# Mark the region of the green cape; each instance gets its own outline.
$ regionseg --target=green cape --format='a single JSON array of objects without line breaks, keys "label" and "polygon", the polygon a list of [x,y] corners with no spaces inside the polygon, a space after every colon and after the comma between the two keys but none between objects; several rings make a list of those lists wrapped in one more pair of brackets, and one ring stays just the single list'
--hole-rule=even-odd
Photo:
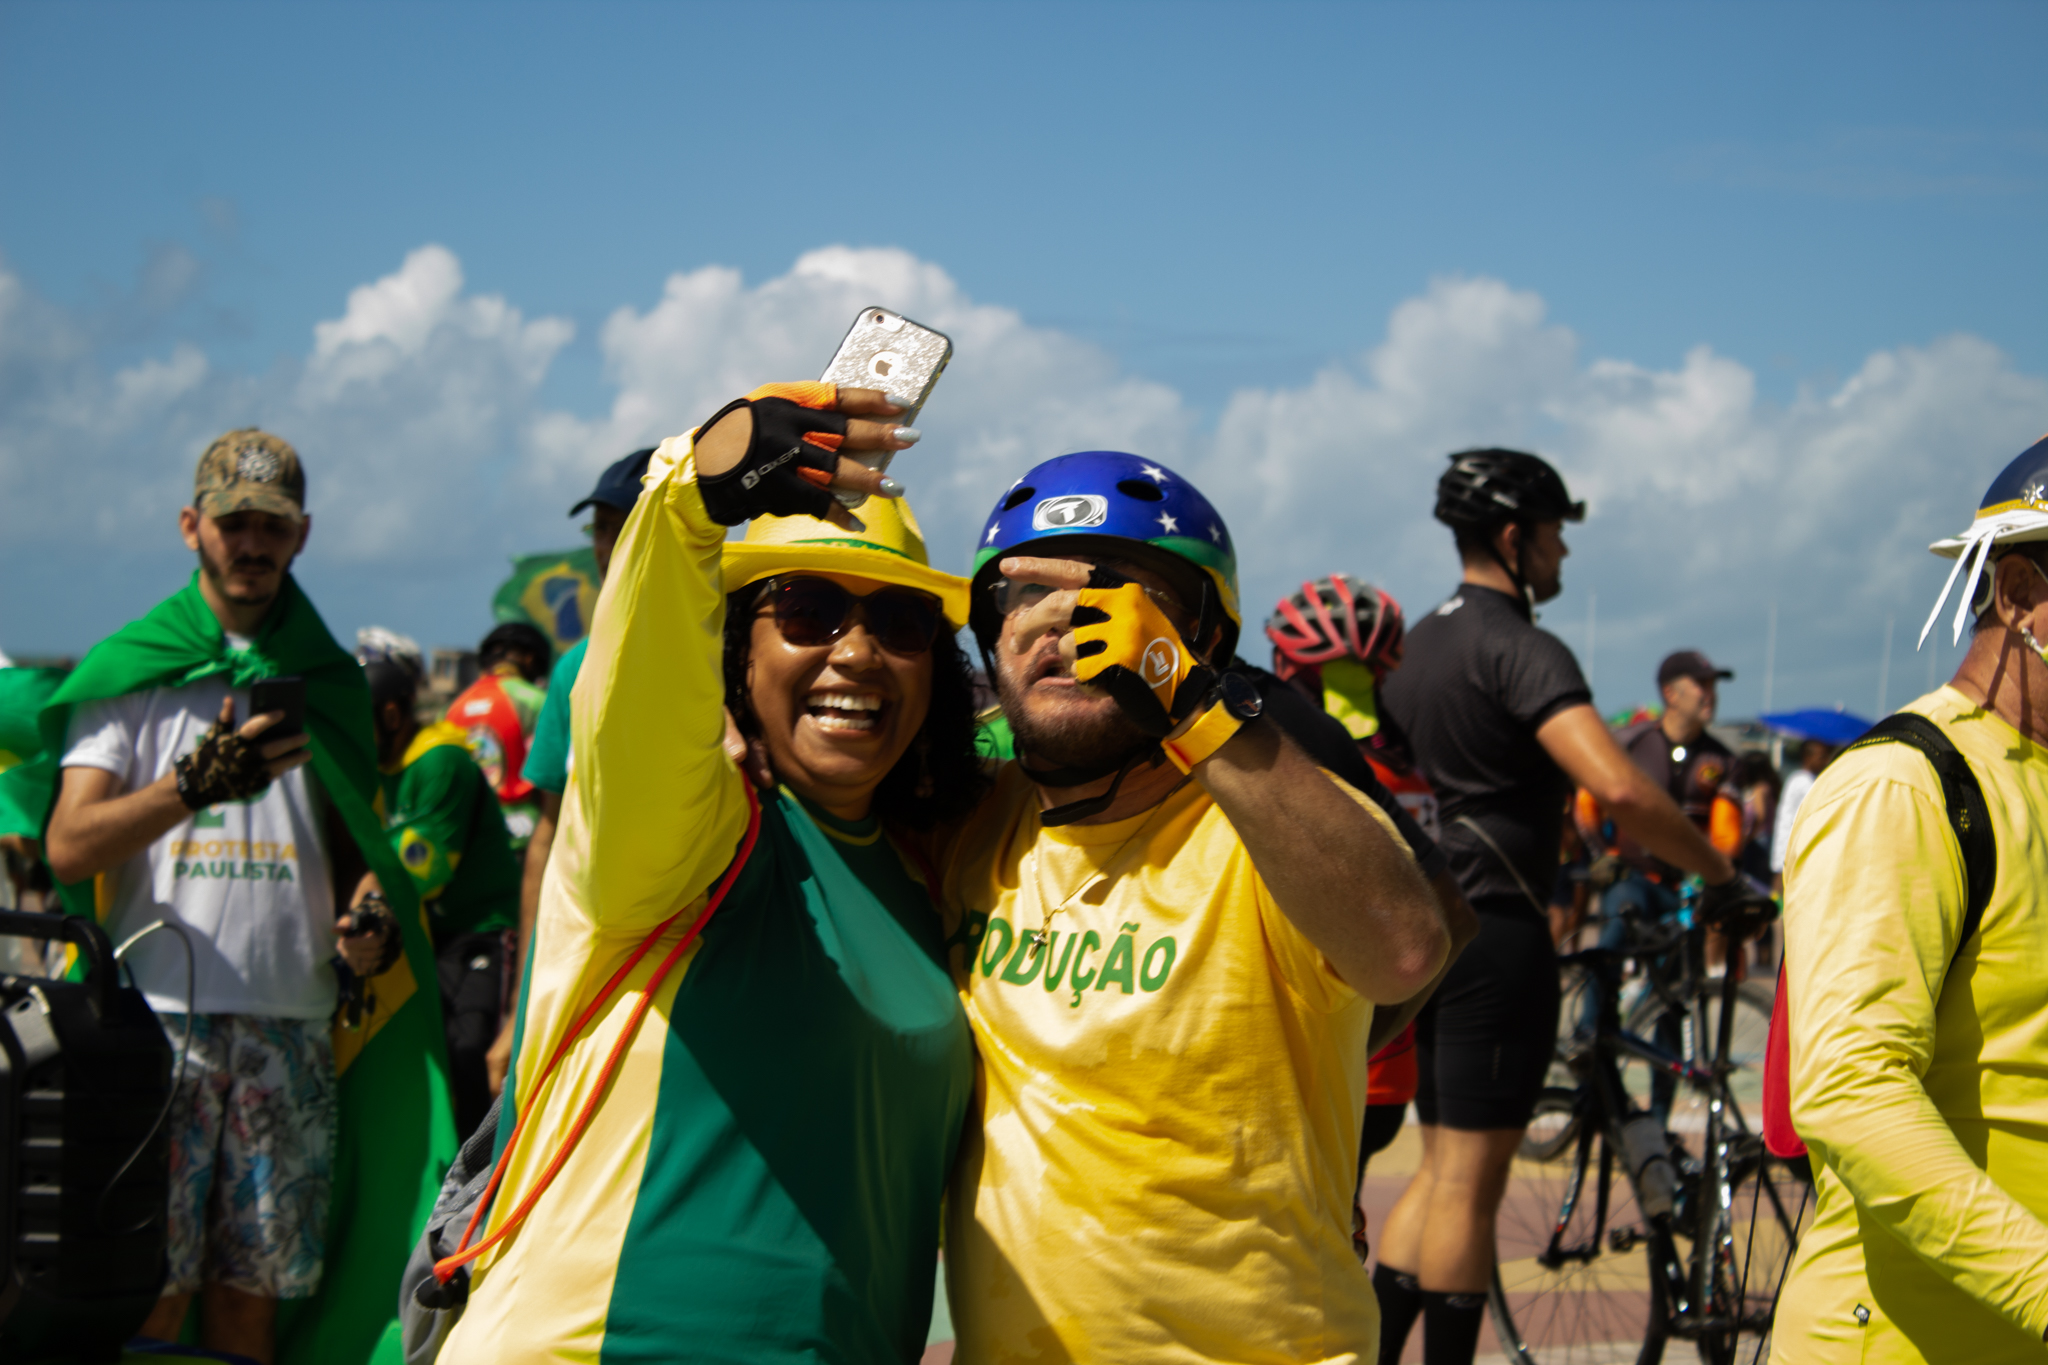
[{"label": "green cape", "polygon": [[[0,670],[0,775],[37,756],[42,747],[38,726],[39,714],[65,675],[56,670],[13,667]],[[49,802],[48,783],[22,783],[23,792],[0,782],[0,834],[40,838]]]},{"label": "green cape", "polygon": [[[36,834],[46,825],[70,717],[78,704],[222,676],[238,689],[261,677],[303,676],[313,773],[381,883],[402,933],[404,954],[398,965],[372,982],[377,1008],[359,1032],[335,1032],[340,1114],[325,1268],[321,1288],[312,1298],[280,1305],[279,1365],[353,1365],[399,1357],[395,1314],[400,1276],[456,1149],[435,960],[412,880],[396,857],[377,809],[379,788],[368,691],[360,666],[333,639],[313,606],[290,577],[249,650],[229,652],[222,628],[199,592],[196,573],[187,586],[92,649],[40,710],[41,754],[0,775],[0,806],[37,810]],[[62,887],[66,908],[72,914],[95,915],[94,883],[88,881]]]}]

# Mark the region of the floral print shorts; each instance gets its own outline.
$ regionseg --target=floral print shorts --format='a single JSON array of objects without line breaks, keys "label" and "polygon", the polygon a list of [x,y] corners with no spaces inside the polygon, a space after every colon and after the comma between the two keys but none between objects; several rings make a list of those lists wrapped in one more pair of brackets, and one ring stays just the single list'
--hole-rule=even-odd
[{"label": "floral print shorts", "polygon": [[[226,1014],[194,1015],[189,1055],[174,1060],[177,1084],[170,1117],[169,1275],[164,1294],[194,1292],[204,1281],[271,1298],[303,1298],[318,1289],[324,1257],[337,1119],[337,1089],[329,1025],[324,1021]],[[185,1035],[186,1015],[164,1013],[160,1020],[176,1053]]]}]

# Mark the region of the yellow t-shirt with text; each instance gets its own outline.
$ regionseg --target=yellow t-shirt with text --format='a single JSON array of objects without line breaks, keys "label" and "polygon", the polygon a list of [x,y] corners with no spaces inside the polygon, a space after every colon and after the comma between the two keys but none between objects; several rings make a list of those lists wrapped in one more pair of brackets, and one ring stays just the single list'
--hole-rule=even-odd
[{"label": "yellow t-shirt with text", "polygon": [[[1370,1362],[1377,1358],[1378,1313],[1372,1287],[1351,1246],[1353,1195],[1372,1005],[1343,982],[1276,905],[1225,815],[1193,781],[1148,813],[1110,824],[1042,828],[1036,789],[1008,764],[993,795],[941,853],[949,957],[980,1050],[979,1126],[970,1123],[950,1193],[945,1262],[960,1359],[982,1365],[1079,1361],[1214,1362]],[[1396,838],[1379,808],[1357,797]]]}]

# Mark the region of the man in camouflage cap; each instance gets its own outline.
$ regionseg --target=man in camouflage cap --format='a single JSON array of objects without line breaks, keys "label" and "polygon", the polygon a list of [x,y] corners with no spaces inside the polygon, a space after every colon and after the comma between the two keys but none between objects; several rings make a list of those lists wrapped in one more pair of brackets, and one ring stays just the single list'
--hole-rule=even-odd
[{"label": "man in camouflage cap", "polygon": [[181,511],[180,525],[186,544],[200,555],[203,594],[231,610],[221,623],[230,635],[251,635],[278,593],[291,562],[303,548],[311,523],[304,509],[305,475],[296,451],[286,441],[253,427],[228,432],[214,441],[202,456],[196,472],[193,505]]},{"label": "man in camouflage cap", "polygon": [[270,512],[296,522],[304,521],[305,476],[295,449],[284,440],[254,427],[233,430],[216,439],[202,456],[195,478],[195,507],[204,514],[220,518],[234,512],[252,510]]},{"label": "man in camouflage cap", "polygon": [[[418,917],[417,896],[386,842],[373,806],[377,778],[365,683],[288,572],[309,534],[303,467],[291,444],[252,427],[223,434],[203,454],[179,529],[200,563],[188,585],[90,652],[43,715],[43,735],[61,770],[44,847],[72,913],[93,913],[95,880],[103,888],[105,928],[118,940],[159,919],[181,926],[193,942],[195,971],[168,935],[141,940],[127,960],[138,984],[184,1050],[170,1122],[169,1277],[144,1334],[173,1339],[196,1294],[202,1344],[265,1361],[275,1358],[277,1300],[314,1297],[330,1254],[328,1204],[350,1117],[330,1028],[341,986],[329,961],[339,954],[357,978],[377,978],[416,950],[415,980],[433,980],[432,956],[397,925]],[[387,1053],[399,1038],[438,1054],[433,1000],[418,998],[419,1029],[405,1028],[405,995],[387,989],[376,1038]],[[299,680],[304,729],[279,738],[284,711],[253,715],[251,685],[284,676]],[[422,1123],[412,1180],[435,1159]],[[358,1327],[366,1341],[381,1331],[382,1306]],[[392,1235],[393,1277],[410,1242]],[[347,1058],[367,1045],[359,1029]]]}]

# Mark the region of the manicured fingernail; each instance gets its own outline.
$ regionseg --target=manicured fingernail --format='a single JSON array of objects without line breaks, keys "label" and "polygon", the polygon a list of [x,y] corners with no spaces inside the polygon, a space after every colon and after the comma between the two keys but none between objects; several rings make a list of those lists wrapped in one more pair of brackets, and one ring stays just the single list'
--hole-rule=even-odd
[{"label": "manicured fingernail", "polygon": [[882,496],[893,499],[902,497],[905,491],[903,486],[893,478],[885,477],[880,481],[877,492]]},{"label": "manicured fingernail", "polygon": [[913,407],[916,401],[914,395],[908,395],[891,393],[886,395],[887,401],[893,406],[907,410]]},{"label": "manicured fingernail", "polygon": [[857,533],[865,532],[867,528],[866,523],[860,518],[849,511],[846,515],[849,529]]},{"label": "manicured fingernail", "polygon": [[894,429],[894,439],[903,445],[909,445],[914,444],[921,439],[922,433],[917,428],[908,426],[899,426]]}]

